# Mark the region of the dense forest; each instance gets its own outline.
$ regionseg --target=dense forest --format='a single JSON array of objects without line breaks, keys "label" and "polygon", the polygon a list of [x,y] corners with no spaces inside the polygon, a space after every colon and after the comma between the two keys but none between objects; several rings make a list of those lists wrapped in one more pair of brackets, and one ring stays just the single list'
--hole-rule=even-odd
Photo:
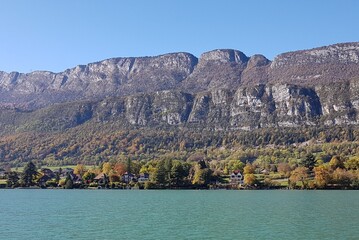
[{"label": "dense forest", "polygon": [[102,162],[108,161],[113,162],[130,158],[134,160],[152,160],[169,158],[184,161],[190,160],[198,155],[205,155],[208,161],[214,160],[235,159],[244,162],[263,161],[268,163],[287,162],[294,162],[300,159],[308,153],[312,153],[326,162],[336,155],[345,158],[359,156],[359,129],[350,126],[323,128],[312,127],[300,128],[269,128],[250,131],[208,131],[201,129],[176,128],[172,127],[164,128],[129,128],[125,130],[115,122],[104,124],[89,122],[64,131],[22,132],[4,136],[0,138],[0,152],[1,166],[20,167],[30,160],[38,165],[53,166],[60,166],[79,163],[91,165],[98,165]]}]

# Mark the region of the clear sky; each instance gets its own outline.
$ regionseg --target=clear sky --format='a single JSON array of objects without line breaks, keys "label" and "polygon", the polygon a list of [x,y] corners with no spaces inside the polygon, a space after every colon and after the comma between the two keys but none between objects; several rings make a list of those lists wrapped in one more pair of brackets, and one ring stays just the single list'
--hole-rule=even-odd
[{"label": "clear sky", "polygon": [[240,50],[249,56],[258,53],[264,54],[267,58],[272,59],[278,54],[283,52],[310,48],[342,42],[359,41],[359,0],[215,0],[64,0],[0,0],[0,70],[8,72],[12,71],[29,72],[37,70],[46,70],[57,72],[79,65],[114,57],[139,56],[150,56],[173,52],[189,52],[199,57],[202,52],[220,48],[231,48]]}]

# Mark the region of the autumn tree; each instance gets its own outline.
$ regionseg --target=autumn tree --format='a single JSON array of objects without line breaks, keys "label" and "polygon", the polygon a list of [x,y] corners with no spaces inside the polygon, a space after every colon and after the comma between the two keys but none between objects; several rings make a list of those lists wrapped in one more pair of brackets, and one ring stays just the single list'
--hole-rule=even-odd
[{"label": "autumn tree", "polygon": [[277,169],[278,172],[282,175],[286,177],[289,177],[290,176],[291,168],[289,164],[287,163],[279,163]]},{"label": "autumn tree", "polygon": [[113,169],[114,171],[117,175],[122,176],[126,171],[126,165],[120,162],[118,162],[114,165]]},{"label": "autumn tree", "polygon": [[297,183],[299,183],[299,181],[302,185],[302,188],[306,188],[307,186],[308,172],[308,168],[304,167],[297,167],[296,169],[291,172],[291,175],[289,179],[289,185],[292,187],[296,187]]},{"label": "autumn tree", "polygon": [[255,175],[252,173],[246,173],[248,174],[244,174],[244,184],[248,186],[252,186],[256,183],[256,179],[257,180]]},{"label": "autumn tree", "polygon": [[107,162],[103,163],[102,169],[102,173],[107,174],[105,175],[109,175],[112,169],[111,163]]},{"label": "autumn tree", "polygon": [[333,183],[338,184],[344,186],[349,186],[351,183],[353,179],[353,174],[349,171],[348,171],[344,169],[338,168],[334,170],[332,174],[332,179]]},{"label": "autumn tree", "polygon": [[350,170],[354,170],[359,169],[359,157],[357,156],[356,156],[349,158],[344,164],[346,169]]},{"label": "autumn tree", "polygon": [[314,167],[314,171],[315,177],[314,176],[315,183],[317,187],[322,188],[326,187],[330,181],[330,173],[328,169],[325,166],[321,165],[320,166]]},{"label": "autumn tree", "polygon": [[209,184],[210,181],[212,176],[212,172],[210,168],[207,167],[205,161],[201,161],[194,165],[194,173],[192,181],[192,184],[205,186],[205,185]]},{"label": "autumn tree", "polygon": [[344,163],[340,157],[341,156],[333,156],[330,161],[329,164],[329,165],[333,171],[334,170],[337,168],[344,168]]},{"label": "autumn tree", "polygon": [[243,169],[243,173],[246,174],[253,174],[255,170],[254,166],[250,163],[249,164],[249,161]]},{"label": "autumn tree", "polygon": [[74,169],[74,174],[79,174],[77,175],[83,176],[84,174],[87,170],[85,165],[83,164],[77,164],[75,168]]}]

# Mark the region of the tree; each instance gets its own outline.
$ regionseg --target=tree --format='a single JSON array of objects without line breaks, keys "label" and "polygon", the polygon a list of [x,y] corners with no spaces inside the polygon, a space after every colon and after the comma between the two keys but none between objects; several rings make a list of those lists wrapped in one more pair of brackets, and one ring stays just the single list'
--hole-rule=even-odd
[{"label": "tree", "polygon": [[126,168],[125,164],[121,163],[122,162],[117,162],[114,166],[114,172],[120,176],[121,176],[126,172]]},{"label": "tree", "polygon": [[183,180],[185,176],[185,172],[182,163],[178,161],[175,161],[171,169],[171,185],[178,186],[179,186],[183,184]]},{"label": "tree", "polygon": [[297,167],[296,169],[291,172],[291,175],[289,179],[290,185],[291,187],[295,187],[299,181],[302,185],[302,188],[306,188],[307,186],[308,172],[308,168],[304,167]]},{"label": "tree", "polygon": [[333,183],[342,185],[343,186],[349,186],[352,181],[353,177],[353,173],[352,175],[350,171],[348,171],[344,170],[346,169],[336,168],[332,174],[332,179]]},{"label": "tree", "polygon": [[164,160],[160,160],[157,164],[157,166],[154,170],[152,176],[153,181],[158,183],[162,185],[166,183],[166,172]]},{"label": "tree", "polygon": [[21,178],[22,184],[26,187],[28,187],[34,185],[34,182],[35,178],[38,174],[35,164],[30,161],[31,162],[28,162],[24,168]]},{"label": "tree", "polygon": [[253,174],[255,170],[252,164],[248,162],[244,168],[243,171],[244,174]]},{"label": "tree", "polygon": [[210,180],[212,176],[212,172],[211,169],[207,168],[203,168],[203,165],[199,163],[195,165],[194,169],[194,173],[192,181],[192,184],[199,185],[205,185],[209,184]]},{"label": "tree", "polygon": [[315,177],[314,176],[316,186],[320,188],[322,188],[326,187],[330,180],[330,175],[329,171],[325,166],[321,165],[322,166],[314,167],[314,171]]},{"label": "tree", "polygon": [[109,175],[109,174],[112,169],[111,163],[107,162],[105,162],[102,167],[102,173],[107,174],[105,175]]},{"label": "tree", "polygon": [[87,171],[82,177],[82,179],[88,183],[93,181],[96,176],[96,174],[90,171]]},{"label": "tree", "polygon": [[18,172],[12,171],[8,173],[7,176],[7,186],[10,187],[16,187],[18,185],[19,177],[17,173]]},{"label": "tree", "polygon": [[71,177],[69,173],[66,178],[65,185],[65,189],[73,189],[73,179],[72,181]]},{"label": "tree", "polygon": [[252,186],[256,183],[256,179],[257,180],[255,175],[252,173],[246,173],[248,174],[244,174],[244,184],[250,186]]},{"label": "tree", "polygon": [[305,158],[302,160],[301,165],[306,168],[307,168],[311,171],[312,171],[316,163],[316,160],[314,155],[312,154],[307,154]]},{"label": "tree", "polygon": [[289,164],[287,163],[279,163],[277,169],[278,172],[282,175],[286,177],[289,177],[290,176],[291,168]]},{"label": "tree", "polygon": [[128,157],[127,160],[126,171],[129,173],[131,173],[132,169],[131,166],[132,168],[131,164],[132,166],[131,162],[131,158]]},{"label": "tree", "polygon": [[230,160],[228,163],[227,168],[229,171],[233,171],[238,170],[242,171],[244,167],[244,163],[239,160]]},{"label": "tree", "polygon": [[355,156],[351,158],[346,161],[345,164],[344,163],[346,169],[350,170],[354,170],[359,169],[359,157]]},{"label": "tree", "polygon": [[333,170],[334,170],[339,167],[340,168],[344,168],[344,164],[340,157],[341,156],[333,156],[330,161],[329,164],[332,169]]},{"label": "tree", "polygon": [[77,175],[83,176],[83,175],[87,170],[86,171],[86,166],[83,164],[77,164],[75,168],[74,169],[74,174],[79,174]]},{"label": "tree", "polygon": [[166,159],[164,164],[166,173],[166,181],[170,186],[171,184],[171,171],[173,164],[173,163],[172,159]]}]

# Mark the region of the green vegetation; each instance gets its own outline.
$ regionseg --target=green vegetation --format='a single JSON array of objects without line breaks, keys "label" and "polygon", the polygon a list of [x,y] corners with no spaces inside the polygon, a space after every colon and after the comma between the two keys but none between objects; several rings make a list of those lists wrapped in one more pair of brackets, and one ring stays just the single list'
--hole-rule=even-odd
[{"label": "green vegetation", "polygon": [[[168,159],[144,161],[136,161],[120,160],[114,163],[104,162],[95,167],[87,168],[84,164],[79,164],[71,171],[60,168],[54,172],[49,169],[42,169],[38,172],[32,161],[27,164],[22,173],[14,172],[7,173],[6,180],[7,187],[28,187],[32,186],[45,187],[59,187],[67,189],[78,188],[128,188],[151,189],[203,189],[214,188],[239,189],[243,188],[250,189],[276,189],[280,188],[303,189],[359,189],[359,158],[355,157],[345,160],[335,155],[329,161],[325,162],[318,160],[320,155],[315,156],[313,169],[306,167],[308,159],[313,162],[312,155],[307,155],[296,163],[264,164],[256,160],[245,164],[239,160],[215,160],[209,161],[207,155],[200,155],[190,161],[183,161]],[[233,174],[241,174],[238,179],[234,178]],[[132,171],[125,173],[125,168]]]},{"label": "green vegetation", "polygon": [[[57,186],[70,188],[83,187],[113,187],[123,188],[127,187],[146,188],[214,188],[218,187],[241,188],[357,188],[359,149],[359,129],[352,127],[321,127],[259,129],[251,131],[210,131],[202,129],[165,127],[157,128],[131,128],[124,130],[122,123],[111,122],[107,124],[90,122],[62,131],[24,132],[0,137],[0,167],[8,170],[8,185],[12,187],[37,185],[42,187]],[[32,172],[45,167],[51,170],[73,168],[75,175],[79,175],[84,183],[67,181],[65,176],[56,176],[48,180],[40,179],[42,175],[23,174],[30,161],[33,163]],[[149,173],[150,182],[140,183],[122,180],[126,172],[133,173],[137,178],[139,174]],[[231,185],[230,173],[239,170],[243,175],[243,184]],[[109,178],[99,184],[95,178],[102,172]]]}]

